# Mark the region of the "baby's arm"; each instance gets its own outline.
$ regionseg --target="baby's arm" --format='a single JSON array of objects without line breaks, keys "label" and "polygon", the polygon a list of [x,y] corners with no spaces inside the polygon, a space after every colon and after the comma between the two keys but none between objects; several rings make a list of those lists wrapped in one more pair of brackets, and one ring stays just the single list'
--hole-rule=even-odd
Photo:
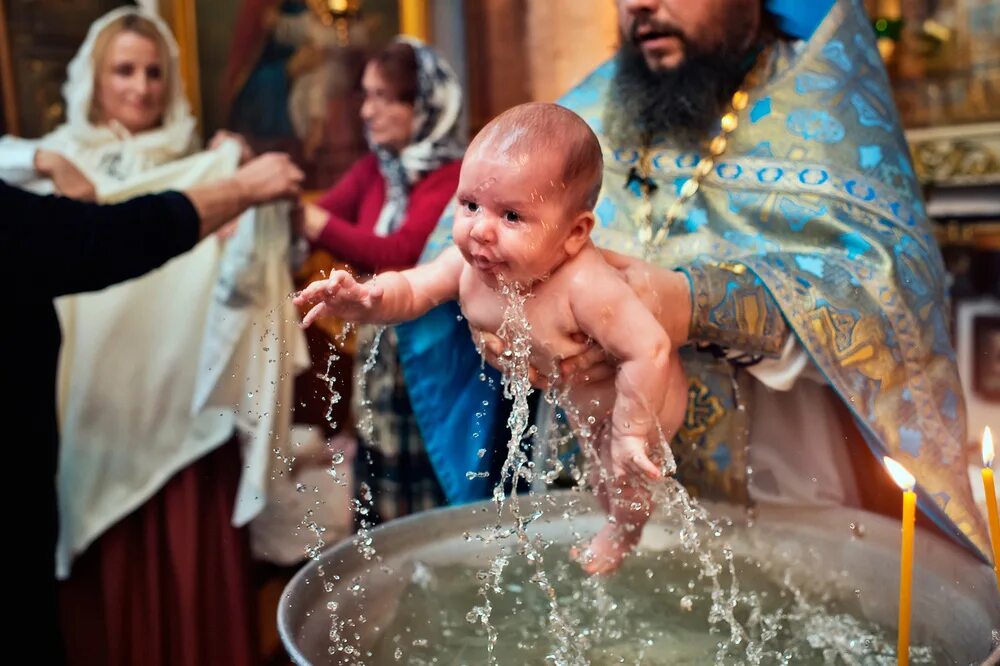
[{"label": "baby's arm", "polygon": [[303,326],[307,327],[320,316],[335,315],[351,321],[370,323],[392,324],[417,318],[440,303],[457,298],[460,277],[465,262],[457,248],[452,246],[433,261],[401,272],[386,272],[365,283],[358,283],[347,271],[336,271],[328,279],[313,282],[294,298],[295,305],[313,305],[303,320]]},{"label": "baby's arm", "polygon": [[670,340],[661,326],[619,274],[602,260],[578,262],[578,273],[571,282],[570,306],[578,325],[606,351],[620,362],[616,374],[611,447],[613,470],[616,477],[628,473],[645,475],[653,480],[661,477],[660,469],[649,459],[646,449],[647,440],[656,436],[657,422],[668,387],[668,366],[671,348]]}]

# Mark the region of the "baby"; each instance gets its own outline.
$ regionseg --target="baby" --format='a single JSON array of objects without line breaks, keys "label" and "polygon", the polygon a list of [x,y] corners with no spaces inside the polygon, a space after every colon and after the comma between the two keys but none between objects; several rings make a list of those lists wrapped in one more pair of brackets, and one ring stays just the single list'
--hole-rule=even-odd
[{"label": "baby", "polygon": [[349,273],[338,271],[325,280],[312,283],[295,298],[298,305],[314,305],[302,325],[328,314],[355,321],[391,324],[417,318],[443,302],[456,299],[471,328],[494,333],[500,329],[508,303],[500,292],[504,283],[532,293],[523,308],[531,327],[531,364],[538,369],[557,368],[559,360],[582,353],[591,338],[617,361],[614,378],[571,388],[568,398],[577,411],[570,421],[575,430],[589,423],[598,459],[598,493],[610,519],[590,543],[581,564],[589,574],[614,571],[638,541],[652,509],[648,480],[660,479],[662,472],[653,459],[681,424],[686,404],[686,382],[677,355],[663,329],[616,270],[608,264],[589,237],[595,221],[593,211],[601,187],[603,162],[597,137],[579,116],[558,105],[534,103],[518,106],[493,119],[473,140],[462,163],[453,231],[454,244],[433,261],[405,271],[384,273],[365,283],[356,282]]}]

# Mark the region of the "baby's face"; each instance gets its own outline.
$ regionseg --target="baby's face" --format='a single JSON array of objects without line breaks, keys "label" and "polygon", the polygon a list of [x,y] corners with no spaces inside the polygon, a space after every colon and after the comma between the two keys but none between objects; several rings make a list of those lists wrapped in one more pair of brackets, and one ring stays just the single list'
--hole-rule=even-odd
[{"label": "baby's face", "polygon": [[474,147],[464,158],[457,193],[458,206],[453,227],[454,240],[468,262],[491,282],[497,277],[527,286],[551,273],[567,258],[564,247],[571,225],[572,217],[566,209],[564,183],[554,181],[562,171],[561,156],[543,153],[513,155],[487,145]]}]

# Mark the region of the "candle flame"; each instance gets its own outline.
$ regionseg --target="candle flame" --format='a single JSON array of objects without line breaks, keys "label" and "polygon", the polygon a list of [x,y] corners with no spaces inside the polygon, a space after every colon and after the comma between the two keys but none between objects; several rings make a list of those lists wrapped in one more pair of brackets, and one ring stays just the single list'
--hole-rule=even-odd
[{"label": "candle flame", "polygon": [[994,459],[994,449],[991,431],[988,425],[984,429],[982,440],[982,457],[984,467],[991,467]]},{"label": "candle flame", "polygon": [[902,489],[906,491],[913,490],[915,483],[915,479],[913,475],[904,468],[901,464],[886,455],[883,460],[886,467],[890,475],[896,484]]}]

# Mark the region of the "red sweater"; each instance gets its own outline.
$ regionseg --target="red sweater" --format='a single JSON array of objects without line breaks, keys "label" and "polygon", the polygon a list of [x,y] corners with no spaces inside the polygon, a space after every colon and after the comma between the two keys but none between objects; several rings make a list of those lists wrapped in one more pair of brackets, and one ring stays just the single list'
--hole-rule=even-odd
[{"label": "red sweater", "polygon": [[330,213],[330,220],[314,244],[361,270],[369,272],[408,268],[417,262],[427,240],[457,188],[461,162],[457,160],[444,165],[417,183],[411,190],[407,210],[402,224],[396,231],[385,237],[374,235],[374,228],[384,203],[386,192],[385,182],[379,170],[376,155],[370,154],[355,163],[339,181],[315,203]]}]

